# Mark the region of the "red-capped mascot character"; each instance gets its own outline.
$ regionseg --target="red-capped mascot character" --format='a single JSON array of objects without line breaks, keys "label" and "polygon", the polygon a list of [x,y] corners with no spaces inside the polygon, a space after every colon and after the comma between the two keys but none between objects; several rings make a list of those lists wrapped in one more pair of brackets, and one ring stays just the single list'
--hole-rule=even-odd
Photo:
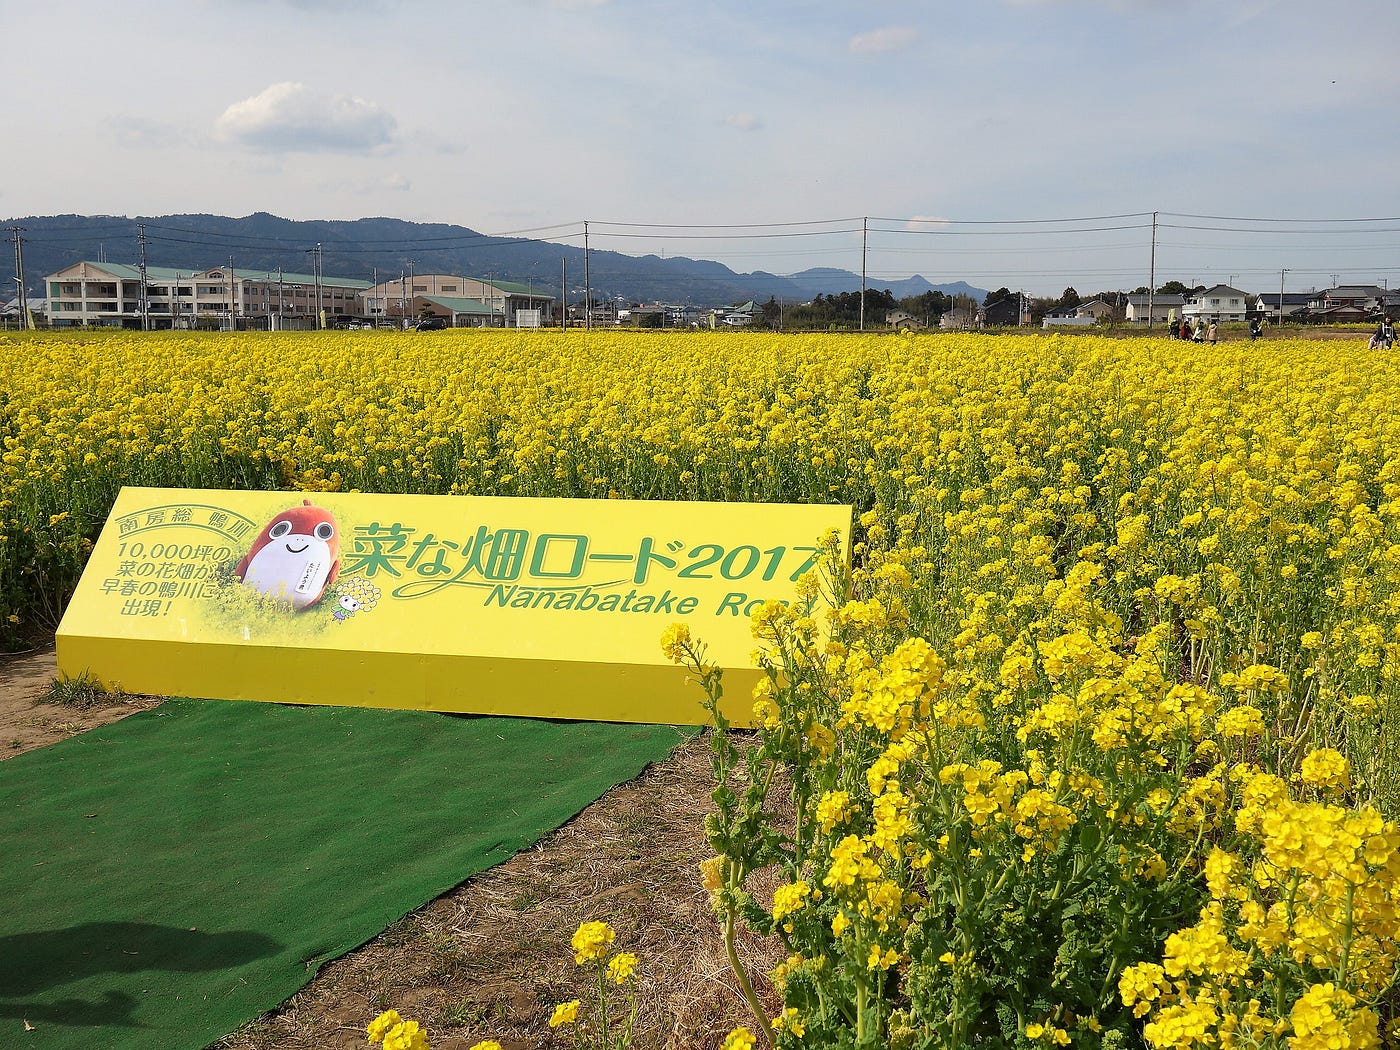
[{"label": "red-capped mascot character", "polygon": [[319,601],[328,586],[335,581],[339,567],[339,531],[332,513],[305,500],[301,506],[291,508],[274,517],[258,536],[235,570],[236,576],[246,585],[266,596],[289,602],[296,611],[302,611]]}]

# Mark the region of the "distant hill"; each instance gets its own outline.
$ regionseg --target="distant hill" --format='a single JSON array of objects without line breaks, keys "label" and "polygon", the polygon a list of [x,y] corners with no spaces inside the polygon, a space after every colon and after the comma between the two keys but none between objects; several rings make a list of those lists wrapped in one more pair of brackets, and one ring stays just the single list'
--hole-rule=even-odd
[{"label": "distant hill", "polygon": [[[785,278],[804,294],[804,298],[809,299],[820,293],[826,295],[843,292],[858,292],[860,288],[860,274],[834,268],[812,268]],[[988,292],[961,281],[935,285],[919,274],[908,278],[891,282],[867,277],[867,288],[889,291],[895,298],[916,296],[928,291],[940,291],[947,295],[966,295],[975,297],[978,303],[982,303]]]},{"label": "distant hill", "polygon": [[[260,212],[240,218],[203,214],[127,217],[70,215],[31,216],[0,220],[0,225],[23,227],[25,281],[30,295],[43,296],[42,278],[80,260],[135,263],[139,260],[138,225],[145,225],[147,265],[193,270],[232,264],[237,269],[311,273],[311,249],[321,245],[323,274],[369,280],[410,272],[442,272],[536,284],[557,296],[564,265],[571,302],[584,294],[584,261],[582,247],[524,238],[496,238],[456,225],[412,222],[384,217],[349,220],[291,220]],[[788,277],[764,272],[738,273],[717,262],[678,257],[630,256],[610,251],[589,250],[589,276],[593,298],[710,306],[773,298],[802,303],[818,295],[860,290],[860,274],[833,268],[812,269]],[[917,276],[894,282],[867,281],[867,287],[888,290],[898,298],[931,290],[971,295],[981,302],[987,293],[963,283],[935,285]],[[13,252],[6,252],[8,277],[14,276]],[[6,298],[15,285],[5,280]]]}]

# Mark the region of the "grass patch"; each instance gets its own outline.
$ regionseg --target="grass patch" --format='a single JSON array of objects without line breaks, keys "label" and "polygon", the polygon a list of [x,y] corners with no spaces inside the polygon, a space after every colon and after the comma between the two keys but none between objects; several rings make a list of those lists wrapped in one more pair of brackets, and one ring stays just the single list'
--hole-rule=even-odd
[{"label": "grass patch", "polygon": [[109,706],[126,701],[130,696],[119,689],[108,689],[96,678],[86,671],[76,677],[56,677],[49,689],[41,698],[41,702],[83,709]]}]

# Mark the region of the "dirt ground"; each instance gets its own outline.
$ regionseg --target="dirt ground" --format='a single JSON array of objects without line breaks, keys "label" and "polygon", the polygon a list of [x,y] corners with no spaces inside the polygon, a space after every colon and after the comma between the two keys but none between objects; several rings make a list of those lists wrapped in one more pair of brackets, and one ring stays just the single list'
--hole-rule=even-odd
[{"label": "dirt ground", "polygon": [[33,652],[15,655],[0,655],[0,760],[53,743],[81,732],[113,722],[133,712],[154,706],[159,701],[149,697],[109,697],[92,706],[84,706],[43,702],[56,677],[55,652],[50,645]]},{"label": "dirt ground", "polygon": [[[301,993],[215,1044],[211,1050],[337,1050],[368,1047],[364,1025],[389,1006],[427,1026],[433,1050],[465,1050],[481,1039],[496,1038],[506,1050],[572,1046],[570,1039],[547,1026],[554,1004],[579,997],[587,1005],[597,988],[574,962],[569,940],[581,921],[605,920],[618,931],[614,949],[638,954],[638,1013],[633,1045],[647,1050],[715,1048],[735,1025],[754,1023],[728,967],[717,923],[696,869],[709,854],[700,829],[713,787],[708,742],[702,735],[609,793],[542,842],[412,912],[363,947],[322,967]],[[0,759],[44,746],[160,703],[152,697],[102,697],[90,705],[45,702],[57,670],[50,646],[25,654],[0,657]],[[772,1015],[779,1008],[764,975],[784,957],[778,944],[744,940],[738,946]]]}]

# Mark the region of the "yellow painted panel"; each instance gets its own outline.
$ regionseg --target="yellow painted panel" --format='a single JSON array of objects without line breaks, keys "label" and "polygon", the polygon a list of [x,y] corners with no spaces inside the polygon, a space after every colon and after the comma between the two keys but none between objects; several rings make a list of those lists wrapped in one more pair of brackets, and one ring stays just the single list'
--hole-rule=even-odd
[{"label": "yellow painted panel", "polygon": [[58,631],[59,673],[92,675],[110,686],[154,694],[692,725],[704,720],[698,686],[660,654],[659,637],[669,623],[686,621],[725,672],[727,718],[748,725],[754,681],[749,612],[764,600],[796,601],[795,580],[812,565],[819,538],[831,528],[848,537],[850,507],[321,493],[312,494],[126,488],[120,494]]}]

